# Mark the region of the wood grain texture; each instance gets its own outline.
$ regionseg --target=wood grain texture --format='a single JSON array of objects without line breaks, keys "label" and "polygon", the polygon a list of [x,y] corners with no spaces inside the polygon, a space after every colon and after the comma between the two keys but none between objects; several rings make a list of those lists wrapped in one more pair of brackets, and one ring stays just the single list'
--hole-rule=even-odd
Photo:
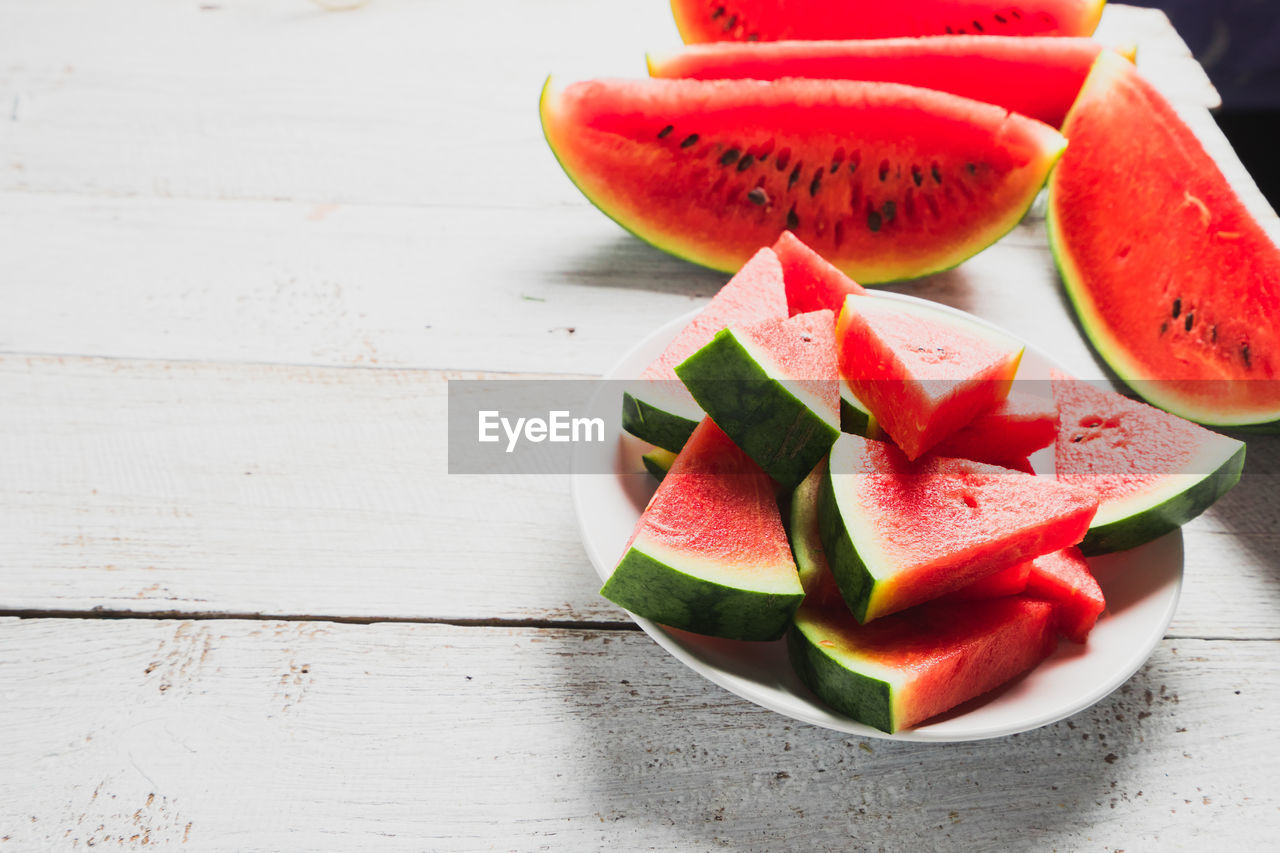
[{"label": "wood grain texture", "polygon": [[[0,541],[0,601],[8,610],[85,610],[458,620],[626,621],[627,615],[597,595],[599,580],[586,559],[570,500],[567,474],[449,475],[445,455],[446,379],[467,376],[431,371],[159,362],[0,356],[0,441],[0,507],[9,531]],[[1280,573],[1276,565],[1277,519],[1270,497],[1280,483],[1280,437],[1253,439],[1243,483],[1183,531],[1187,582],[1172,632],[1178,636],[1280,638]]]},{"label": "wood grain texture", "polygon": [[1280,829],[1280,745],[1258,715],[1280,704],[1280,686],[1254,675],[1274,661],[1274,643],[1169,640],[1123,689],[1070,720],[1007,739],[933,746],[865,740],[801,724],[739,700],[684,669],[643,635],[627,632],[215,621],[2,620],[0,674],[11,724],[0,729],[0,761],[26,771],[0,780],[0,850],[87,846],[260,850],[288,849],[712,849],[1185,849],[1207,843],[1226,849],[1263,849]]}]

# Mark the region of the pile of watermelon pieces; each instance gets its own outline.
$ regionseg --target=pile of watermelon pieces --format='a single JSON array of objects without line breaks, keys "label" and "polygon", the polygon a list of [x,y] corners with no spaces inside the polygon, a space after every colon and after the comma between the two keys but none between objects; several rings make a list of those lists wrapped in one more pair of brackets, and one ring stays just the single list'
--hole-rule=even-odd
[{"label": "pile of watermelon pieces", "polygon": [[[1024,344],[974,318],[930,303],[867,292],[787,231],[771,248],[762,248],[675,339],[626,396],[623,427],[654,445],[644,464],[662,478],[601,595],[638,615],[675,629],[737,640],[786,640],[794,670],[819,699],[843,714],[887,732],[915,726],[1032,668],[1055,650],[1060,638],[1083,644],[1107,605],[1085,556],[1136,547],[1193,519],[1235,484],[1243,465],[1244,444],[1157,409],[1061,374],[1028,384],[1045,395],[1012,390]],[[1052,455],[1053,475],[1037,474],[1029,456]]]}]

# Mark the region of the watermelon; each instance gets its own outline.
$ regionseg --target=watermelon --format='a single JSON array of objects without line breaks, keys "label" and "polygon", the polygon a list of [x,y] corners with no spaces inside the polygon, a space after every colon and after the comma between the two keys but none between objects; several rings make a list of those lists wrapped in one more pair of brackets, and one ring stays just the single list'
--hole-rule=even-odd
[{"label": "watermelon", "polygon": [[1055,623],[1059,632],[1073,642],[1084,643],[1105,606],[1105,598],[1084,557],[1078,548],[1072,547],[1034,559],[1029,565],[1030,572],[1026,582],[1026,595],[1050,601],[1055,607]]},{"label": "watermelon", "polygon": [[1235,193],[1211,157],[1165,99],[1124,60],[1101,54],[1064,126],[1072,146],[1050,181],[1047,227],[1051,245],[1064,284],[1082,328],[1098,353],[1123,381],[1146,400],[1169,411],[1210,426],[1277,428],[1280,420],[1280,251]]},{"label": "watermelon", "polygon": [[[724,42],[692,45],[676,53],[648,57],[649,72],[653,77],[707,79],[742,78],[768,80],[791,77],[890,81],[935,89],[998,105],[1055,126],[1061,125],[1099,52],[1108,48],[1089,38],[1028,37],[1024,38],[988,38],[972,35],[945,35],[908,38],[825,41],[782,41],[763,44]],[[1135,49],[1129,45],[1122,54],[1132,61]]]},{"label": "watermelon", "polygon": [[641,455],[642,463],[645,469],[659,482],[664,479],[675,459],[676,453],[660,448],[655,448]]},{"label": "watermelon", "polygon": [[834,314],[827,310],[742,327],[732,326],[717,333],[709,343],[674,368],[696,401],[726,434],[785,489],[793,489],[827,453],[839,433],[839,386],[835,355]]},{"label": "watermelon", "polygon": [[954,266],[1009,232],[1028,208],[1066,144],[1062,136],[1043,123],[955,95],[895,83],[791,79],[778,81],[594,80],[561,87],[549,78],[540,101],[544,135],[564,170],[589,200],[637,236],[670,253],[727,272],[788,230],[861,284],[911,278]]},{"label": "watermelon", "polygon": [[697,425],[703,413],[675,374],[675,366],[704,345],[721,329],[733,322],[752,323],[787,316],[781,266],[771,249],[760,249],[642,373],[639,382],[633,384],[623,397],[622,427],[630,433],[661,448],[677,453]]},{"label": "watermelon", "polygon": [[840,609],[802,606],[788,635],[788,654],[800,679],[829,706],[861,722],[889,733],[914,726],[1000,685],[1036,665],[1056,649],[1052,606],[1046,602],[1014,596],[969,602],[933,602],[862,626]]},{"label": "watermelon", "polygon": [[699,424],[659,485],[641,517],[617,567],[601,589],[602,596],[640,616],[668,626],[707,635],[744,640],[773,640],[782,636],[803,594],[770,479],[708,417]]},{"label": "watermelon", "polygon": [[940,455],[964,458],[1015,468],[1025,463],[1026,458],[1037,451],[1053,444],[1058,434],[1059,417],[1054,400],[1022,392],[1012,392],[1006,398],[939,442],[932,451]]},{"label": "watermelon", "polygon": [[1033,561],[1024,561],[981,578],[965,587],[949,593],[947,597],[954,600],[975,600],[1019,594],[1027,589]]},{"label": "watermelon", "polygon": [[836,325],[841,374],[884,431],[913,460],[1007,396],[1025,347],[1011,337],[973,319],[920,302],[906,302],[870,295],[849,295]]},{"label": "watermelon", "polygon": [[859,3],[832,3],[819,0],[793,0],[783,3],[767,0],[672,0],[672,10],[679,33],[686,43],[721,41],[774,41],[786,39],[856,39],[949,34],[966,34],[1014,36],[1088,36],[1095,30],[1101,15],[1105,0],[1024,0],[1014,3],[973,0],[915,0],[875,4]]},{"label": "watermelon", "polygon": [[792,316],[824,310],[833,311],[833,320],[843,307],[845,297],[851,293],[866,293],[865,289],[833,266],[789,231],[784,231],[772,247],[782,266],[788,312]]},{"label": "watermelon", "polygon": [[1015,564],[1076,543],[1083,537],[1099,504],[1095,496],[1048,479],[971,461],[932,456],[913,462],[889,444],[844,434],[832,448],[818,506],[824,551],[850,610],[862,623],[940,596]]},{"label": "watermelon", "polygon": [[1061,425],[1054,452],[1056,476],[1061,482],[1095,492],[1101,505],[1080,548],[1086,554],[1099,554],[1131,548],[1170,532],[1199,515],[1238,482],[1244,464],[1245,444],[1111,391],[1057,373],[1051,382]]}]

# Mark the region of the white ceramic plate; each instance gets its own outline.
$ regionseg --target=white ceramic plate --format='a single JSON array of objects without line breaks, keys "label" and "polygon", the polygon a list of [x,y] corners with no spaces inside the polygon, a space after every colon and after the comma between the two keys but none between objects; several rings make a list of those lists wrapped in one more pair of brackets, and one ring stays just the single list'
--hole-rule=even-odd
[{"label": "white ceramic plate", "polygon": [[[906,741],[967,741],[1010,735],[1049,724],[1091,706],[1121,685],[1143,664],[1166,631],[1175,610],[1181,586],[1183,558],[1181,533],[1177,531],[1139,548],[1089,560],[1108,603],[1085,646],[1061,641],[1055,654],[1026,675],[921,726],[889,735],[831,711],[798,680],[788,662],[784,639],[770,644],[714,639],[668,628],[631,614],[636,623],[670,654],[707,679],[761,706],[802,721],[856,735]],[[573,480],[574,500],[585,548],[603,582],[610,575],[655,485],[639,458],[650,446],[623,432],[614,443],[578,445]],[[611,380],[635,379],[693,317],[692,313],[661,327],[634,347],[604,378]],[[1052,361],[1028,345],[1018,378],[1047,378]],[[620,408],[616,383],[604,383],[594,405],[604,412]],[[923,301],[893,293],[878,293],[881,298]],[[962,314],[945,306],[928,303],[942,310]],[[1046,463],[1033,457],[1039,471]]]}]

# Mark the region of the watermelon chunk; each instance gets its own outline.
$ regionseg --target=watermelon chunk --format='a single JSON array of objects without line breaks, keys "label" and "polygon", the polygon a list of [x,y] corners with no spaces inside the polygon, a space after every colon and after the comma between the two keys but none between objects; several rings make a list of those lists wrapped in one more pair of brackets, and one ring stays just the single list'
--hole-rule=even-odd
[{"label": "watermelon chunk", "polygon": [[962,588],[948,594],[948,598],[955,600],[974,600],[1019,594],[1026,591],[1031,571],[1032,561],[1024,561],[981,578]]},{"label": "watermelon chunk", "polygon": [[828,309],[748,326],[727,328],[674,369],[699,404],[730,438],[785,489],[793,489],[828,452],[839,433],[839,383],[835,357],[834,314]]},{"label": "watermelon chunk", "polygon": [[931,456],[911,462],[893,445],[843,434],[832,450],[819,504],[823,548],[849,609],[863,623],[945,594],[1014,564],[1080,542],[1097,508],[1096,497],[1052,480],[972,461]]},{"label": "watermelon chunk", "polygon": [[780,638],[804,595],[776,502],[774,482],[707,417],[696,428],[642,514],[620,562],[602,588],[600,594],[633,613],[671,627],[730,639],[769,640]]},{"label": "watermelon chunk", "polygon": [[971,319],[922,303],[897,301],[871,295],[848,295],[837,324],[840,372],[883,430],[913,460],[1007,396],[1024,349],[1015,339]]},{"label": "watermelon chunk", "polygon": [[1037,558],[1030,563],[1030,575],[1026,584],[1027,595],[1050,601],[1055,607],[1055,622],[1060,633],[1073,642],[1084,643],[1105,606],[1105,598],[1099,585],[1090,571],[1083,555],[1078,548],[1072,547]]},{"label": "watermelon chunk", "polygon": [[567,175],[592,203],[638,237],[672,254],[715,269],[734,270],[787,229],[861,284],[912,278],[954,266],[1010,231],[1026,212],[1066,143],[1050,126],[997,107],[946,93],[892,83],[837,80],[593,80],[560,87],[549,78],[540,105],[545,138]]},{"label": "watermelon chunk", "polygon": [[939,455],[971,459],[1017,469],[1033,453],[1054,443],[1058,433],[1059,419],[1057,408],[1052,399],[1012,391],[1009,396],[991,408],[977,415],[973,420],[935,445],[932,451]]},{"label": "watermelon chunk", "polygon": [[804,605],[798,612],[788,638],[789,655],[799,678],[827,704],[863,723],[890,733],[914,726],[1002,684],[1039,663],[1056,649],[1052,606],[1045,602],[1014,596],[970,602],[934,602],[861,626],[847,612]]},{"label": "watermelon chunk", "polygon": [[685,43],[721,41],[765,42],[786,39],[857,39],[963,33],[1008,36],[1088,36],[1096,29],[1105,0],[1022,0],[1016,4],[978,0],[916,0],[875,4],[824,2],[820,0],[793,0],[783,3],[767,0],[672,0],[671,5],[677,27]]},{"label": "watermelon chunk", "polygon": [[[757,44],[722,42],[692,45],[676,53],[648,57],[649,72],[653,77],[705,79],[743,78],[769,80],[792,77],[889,81],[940,90],[1000,106],[1058,127],[1062,124],[1099,52],[1108,48],[1089,38],[1052,37],[990,38],[974,35],[936,35],[910,38],[781,41]],[[1132,61],[1136,50],[1131,44],[1117,52]]]},{"label": "watermelon chunk", "polygon": [[843,307],[845,297],[852,293],[866,293],[863,288],[812,250],[789,231],[785,231],[774,244],[773,249],[782,266],[787,306],[791,316],[827,309],[833,312],[833,320]]},{"label": "watermelon chunk", "polygon": [[1088,340],[1116,374],[1145,400],[1179,415],[1209,425],[1276,429],[1280,422],[1280,249],[1242,202],[1212,158],[1169,103],[1128,63],[1107,53],[1101,54],[1064,126],[1072,142],[1050,183],[1047,230],[1064,286]]},{"label": "watermelon chunk", "polygon": [[753,323],[787,316],[787,312],[781,266],[772,250],[766,248],[758,251],[646,369],[623,398],[622,426],[630,433],[663,449],[678,453],[704,414],[676,376],[675,366],[706,344],[719,330],[732,323]]},{"label": "watermelon chunk", "polygon": [[1060,482],[1093,491],[1100,500],[1099,510],[1080,547],[1085,554],[1094,555],[1131,548],[1164,535],[1199,515],[1236,484],[1243,469],[1245,443],[1216,433],[1171,414],[1059,373],[1054,376],[1052,386],[1061,424],[1055,447],[1055,471]]}]

